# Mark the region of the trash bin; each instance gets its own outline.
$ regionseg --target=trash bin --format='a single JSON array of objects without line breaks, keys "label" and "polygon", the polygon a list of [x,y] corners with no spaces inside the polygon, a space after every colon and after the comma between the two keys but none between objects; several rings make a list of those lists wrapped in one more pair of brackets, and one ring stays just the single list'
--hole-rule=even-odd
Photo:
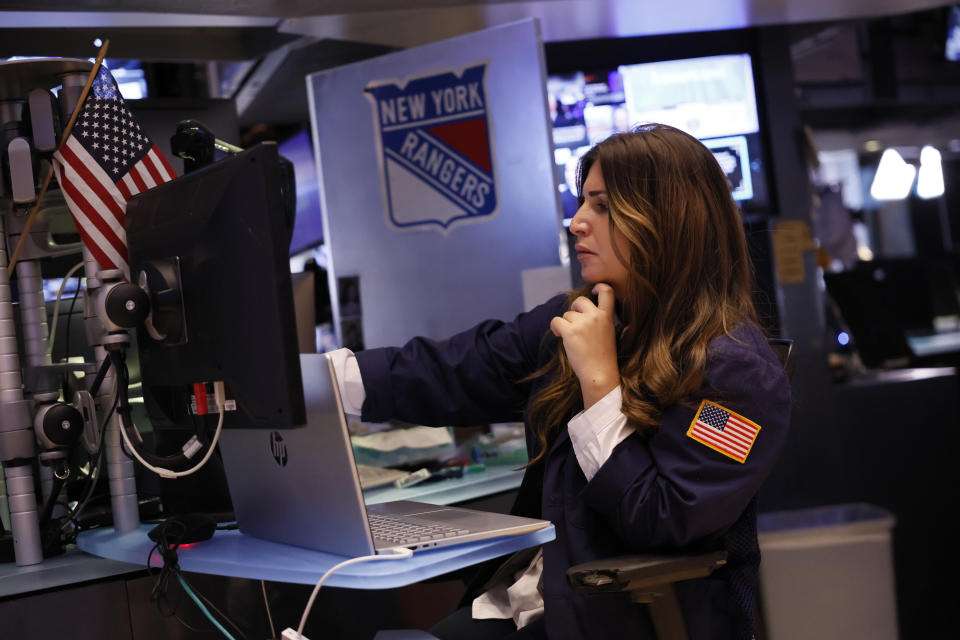
[{"label": "trash bin", "polygon": [[889,511],[873,505],[858,503],[761,514],[758,519],[758,535],[762,558],[760,569],[760,589],[764,620],[769,640],[823,640],[844,639],[897,640],[898,634],[891,538],[895,518]]}]

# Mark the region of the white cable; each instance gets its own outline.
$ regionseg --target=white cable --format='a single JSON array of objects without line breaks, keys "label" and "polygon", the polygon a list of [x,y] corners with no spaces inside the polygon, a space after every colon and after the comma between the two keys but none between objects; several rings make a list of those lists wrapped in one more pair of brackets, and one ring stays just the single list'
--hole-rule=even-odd
[{"label": "white cable", "polygon": [[318,581],[307,603],[299,624],[295,638],[300,639],[302,635],[306,622],[307,618],[321,587],[328,577],[340,569],[349,565],[363,562],[379,560],[400,560],[412,557],[413,553],[411,549],[403,547],[397,547],[386,550],[392,553],[384,554],[363,556],[349,559],[334,566],[325,573]]},{"label": "white cable", "polygon": [[189,475],[195,472],[205,465],[211,456],[218,442],[223,426],[225,410],[225,390],[223,381],[214,382],[215,396],[219,412],[218,424],[213,438],[202,460],[192,468],[182,471],[174,471],[154,466],[144,460],[130,442],[126,429],[121,425],[120,431],[127,449],[146,468],[164,478],[173,479]]},{"label": "white cable", "polygon": [[[48,336],[47,355],[51,354],[53,349],[57,326],[61,299],[66,286],[69,280],[77,270],[84,266],[85,262],[80,262],[70,269],[64,277],[59,288],[54,307],[52,317],[50,330]],[[80,282],[78,282],[77,287],[80,288]]]},{"label": "white cable", "polygon": [[275,638],[276,636],[275,628],[271,613],[269,601],[267,593],[265,586],[265,581],[261,579],[260,582],[264,600],[267,615],[270,627],[271,633],[271,638]]}]

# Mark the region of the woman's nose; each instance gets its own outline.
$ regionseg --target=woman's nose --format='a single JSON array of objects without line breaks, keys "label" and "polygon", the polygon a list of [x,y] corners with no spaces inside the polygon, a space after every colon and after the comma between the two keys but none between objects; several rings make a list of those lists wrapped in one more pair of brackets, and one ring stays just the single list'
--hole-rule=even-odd
[{"label": "woman's nose", "polygon": [[586,234],[588,226],[585,221],[585,217],[582,211],[582,206],[577,211],[571,221],[569,227],[571,233],[578,236]]}]

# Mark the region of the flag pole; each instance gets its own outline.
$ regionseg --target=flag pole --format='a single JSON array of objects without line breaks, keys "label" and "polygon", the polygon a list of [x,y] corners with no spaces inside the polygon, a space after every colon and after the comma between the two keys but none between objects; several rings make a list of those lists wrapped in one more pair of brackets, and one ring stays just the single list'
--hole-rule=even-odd
[{"label": "flag pole", "polygon": [[[58,149],[68,138],[76,121],[104,59],[109,45],[109,40],[105,40],[99,50],[97,58],[84,86],[67,124],[63,131]],[[53,159],[42,184],[35,204],[27,217],[19,239],[11,256],[8,268],[8,277],[12,276],[23,244],[38,212],[44,196],[53,177],[54,171]]]}]

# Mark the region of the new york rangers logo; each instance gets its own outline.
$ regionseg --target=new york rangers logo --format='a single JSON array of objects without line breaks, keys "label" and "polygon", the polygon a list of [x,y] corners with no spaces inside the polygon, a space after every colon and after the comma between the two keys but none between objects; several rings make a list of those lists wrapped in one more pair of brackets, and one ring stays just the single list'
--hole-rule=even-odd
[{"label": "new york rangers logo", "polygon": [[488,122],[485,83],[486,62],[465,68],[458,74],[450,71],[412,78],[400,83],[393,79],[369,82],[365,93],[371,102],[377,131],[378,155],[381,159],[381,175],[388,220],[394,227],[406,229],[435,224],[444,230],[456,223],[489,219],[499,211]]}]

